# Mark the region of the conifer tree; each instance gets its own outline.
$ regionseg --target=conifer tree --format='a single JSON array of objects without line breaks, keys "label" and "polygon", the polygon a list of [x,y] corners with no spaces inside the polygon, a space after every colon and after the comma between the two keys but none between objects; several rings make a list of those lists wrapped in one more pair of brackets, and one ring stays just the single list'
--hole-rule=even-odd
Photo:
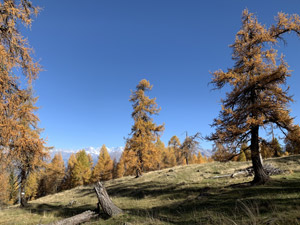
[{"label": "conifer tree", "polygon": [[238,156],[237,162],[238,161],[242,162],[246,161],[246,156],[244,151],[241,151],[239,155]]},{"label": "conifer tree", "polygon": [[76,160],[73,167],[71,171],[71,184],[75,186],[85,185],[89,184],[91,176],[91,166],[92,166],[88,156],[85,151],[86,150],[80,150],[80,151],[76,153]]},{"label": "conifer tree", "polygon": [[218,90],[227,85],[232,86],[232,91],[226,95],[226,99],[221,101],[223,105],[219,117],[214,122],[212,126],[216,127],[216,132],[211,135],[208,139],[224,143],[229,143],[237,146],[241,143],[250,141],[251,156],[255,175],[252,184],[264,184],[269,178],[263,167],[259,146],[259,127],[266,127],[273,122],[278,128],[294,131],[293,119],[290,117],[287,105],[292,99],[281,86],[285,84],[286,78],[290,76],[290,72],[286,63],[281,56],[278,66],[277,53],[272,47],[280,40],[283,40],[283,34],[293,31],[300,37],[300,20],[298,15],[289,16],[283,13],[278,13],[276,24],[267,29],[266,26],[261,25],[253,15],[244,9],[242,20],[242,27],[236,36],[235,43],[231,46],[233,49],[233,59],[235,63],[234,67],[225,72],[221,70],[214,72],[212,82]]},{"label": "conifer tree", "polygon": [[198,164],[198,159],[196,154],[192,154],[192,158],[191,163],[194,164]]},{"label": "conifer tree", "polygon": [[69,158],[68,163],[67,169],[65,177],[63,184],[63,189],[70,189],[76,186],[76,184],[74,176],[73,177],[74,171],[73,173],[75,165],[77,162],[76,155],[72,153]]},{"label": "conifer tree", "polygon": [[112,178],[113,179],[117,178],[117,167],[118,163],[115,157],[113,160]]},{"label": "conifer tree", "polygon": [[127,140],[126,146],[124,150],[125,152],[125,165],[130,166],[129,160],[133,162],[132,168],[126,168],[128,172],[133,169],[139,177],[143,171],[147,171],[156,169],[157,165],[156,165],[158,154],[155,148],[155,143],[160,133],[164,130],[164,125],[157,126],[153,121],[154,120],[150,117],[159,113],[160,108],[158,108],[154,98],[152,99],[145,95],[145,92],[149,91],[153,88],[148,81],[144,79],[140,81],[136,88],[136,91],[132,92],[132,95],[130,96],[130,100],[133,104],[133,108],[132,117],[134,120],[134,124],[131,130],[131,136]]},{"label": "conifer tree", "polygon": [[273,155],[271,156],[278,157],[279,157],[283,155],[283,150],[279,143],[277,138],[275,136],[270,143],[270,147],[271,147],[273,151]]},{"label": "conifer tree", "polygon": [[260,152],[263,159],[269,158],[273,156],[274,154],[274,153],[271,147],[269,142],[263,139],[259,144]]},{"label": "conifer tree", "polygon": [[176,158],[174,151],[174,148],[168,147],[166,149],[165,147],[163,154],[162,159],[164,167],[169,168],[169,167],[173,167],[177,165]]},{"label": "conifer tree", "polygon": [[153,162],[153,164],[157,164],[156,169],[160,170],[161,169],[167,167],[168,167],[168,162],[166,160],[168,156],[166,156],[167,153],[166,148],[163,142],[158,138],[155,144],[156,151],[157,153],[156,162]]},{"label": "conifer tree", "polygon": [[[37,125],[38,119],[34,112],[37,109],[34,106],[35,101],[32,97],[32,91],[22,90],[19,84],[19,78],[14,73],[14,69],[21,68],[22,72],[29,87],[37,76],[40,70],[40,65],[31,58],[32,50],[29,46],[27,40],[23,37],[19,31],[19,26],[22,24],[28,27],[32,22],[32,17],[38,13],[38,8],[33,6],[31,2],[27,0],[5,0],[0,2],[0,30],[1,34],[0,39],[0,96],[0,151],[8,155],[6,163],[10,163],[10,166],[16,166],[19,170],[21,194],[24,191],[26,180],[30,173],[37,167],[47,154],[44,145],[44,141],[39,136]],[[21,198],[21,204],[23,207],[26,203],[25,198]]]},{"label": "conifer tree", "polygon": [[5,169],[1,168],[0,173],[0,206],[3,206],[8,204],[9,200],[9,176],[6,171]]},{"label": "conifer tree", "polygon": [[56,193],[61,190],[62,190],[62,186],[63,180],[65,176],[65,167],[63,159],[61,153],[56,153],[58,154],[55,154],[51,162],[47,165],[45,174],[46,176],[45,180],[46,180],[45,184],[46,194],[52,194]]},{"label": "conifer tree", "polygon": [[31,172],[26,180],[25,189],[25,196],[26,200],[32,200],[36,198],[39,186],[39,176],[37,171],[33,171],[35,172]]},{"label": "conifer tree", "polygon": [[15,173],[15,172],[12,167],[11,171],[10,169],[9,182],[9,202],[10,204],[14,204],[17,203],[18,199],[19,189],[18,181],[18,177]]},{"label": "conifer tree", "polygon": [[119,164],[120,170],[120,172],[123,171],[123,176],[126,175],[131,175],[136,174],[137,171],[136,164],[138,161],[138,157],[136,153],[137,152],[131,151],[129,149],[129,145],[127,141],[123,152],[121,156]]},{"label": "conifer tree", "polygon": [[27,179],[31,172],[43,166],[45,158],[48,157],[48,148],[44,146],[45,142],[40,136],[41,129],[38,126],[39,118],[34,114],[37,109],[34,105],[37,100],[38,99],[33,97],[32,89],[29,87],[24,96],[24,102],[20,105],[19,122],[18,127],[18,131],[14,141],[13,145],[10,146],[11,151],[9,155],[11,158],[12,165],[16,166],[19,176],[20,180],[21,206],[25,206],[27,203],[25,196],[26,196],[25,187]]},{"label": "conifer tree", "polygon": [[176,136],[172,136],[168,143],[169,148],[172,148],[176,158],[177,165],[181,165],[183,161],[183,156],[181,154],[180,148],[181,144],[179,138]]},{"label": "conifer tree", "polygon": [[233,155],[226,146],[225,146],[219,142],[215,142],[213,146],[213,150],[212,151],[213,153],[212,158],[214,161],[225,162],[229,161],[233,156]]},{"label": "conifer tree", "polygon": [[123,152],[118,163],[117,162],[116,170],[116,174],[114,178],[120,178],[124,176],[125,172],[124,164],[124,160],[123,153],[125,152]]},{"label": "conifer tree", "polygon": [[287,136],[284,141],[286,146],[285,147],[285,151],[289,154],[300,154],[300,129],[299,125],[296,125],[296,131],[292,132],[288,132]]},{"label": "conifer tree", "polygon": [[112,179],[113,161],[112,161],[105,145],[103,145],[100,150],[100,151],[97,163],[94,168],[92,172],[91,182],[94,183],[98,182],[99,181],[103,181]]},{"label": "conifer tree", "polygon": [[239,150],[244,152],[246,157],[246,161],[251,160],[251,152],[250,148],[247,144],[247,143],[244,142],[244,144],[243,142],[240,148],[241,149]]},{"label": "conifer tree", "polygon": [[204,157],[202,155],[200,151],[198,151],[197,158],[197,163],[200,164],[207,162],[206,161]]},{"label": "conifer tree", "polygon": [[199,144],[199,142],[197,141],[200,137],[200,133],[196,133],[195,135],[190,136],[186,136],[186,137],[180,148],[182,156],[183,156],[187,165],[192,161],[193,154],[197,151]]}]

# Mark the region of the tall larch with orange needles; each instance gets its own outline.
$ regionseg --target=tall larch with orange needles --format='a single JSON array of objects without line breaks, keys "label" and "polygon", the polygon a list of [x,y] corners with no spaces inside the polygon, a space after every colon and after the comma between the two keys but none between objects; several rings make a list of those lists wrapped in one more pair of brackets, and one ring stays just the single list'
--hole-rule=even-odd
[{"label": "tall larch with orange needles", "polygon": [[298,15],[288,15],[280,12],[276,18],[276,23],[268,28],[258,22],[256,17],[244,9],[242,19],[242,27],[236,36],[235,43],[231,46],[233,50],[233,58],[235,65],[226,72],[220,70],[213,73],[212,83],[218,90],[227,85],[232,87],[232,91],[226,95],[226,99],[221,101],[223,105],[219,117],[213,122],[212,126],[216,127],[216,131],[207,138],[222,143],[228,143],[232,146],[238,146],[245,142],[250,142],[251,156],[255,174],[252,184],[264,184],[269,178],[264,169],[259,147],[259,129],[274,124],[281,130],[291,131],[296,130],[288,108],[288,104],[292,99],[282,87],[286,82],[286,78],[290,76],[290,72],[287,65],[282,56],[278,59],[277,52],[273,47],[279,40],[283,40],[283,34],[287,33],[294,32],[300,37],[300,19]]},{"label": "tall larch with orange needles", "polygon": [[[40,65],[32,59],[32,51],[27,41],[21,34],[18,29],[21,24],[29,28],[32,22],[32,17],[38,14],[38,8],[32,5],[31,1],[25,0],[4,0],[0,2],[0,96],[0,154],[7,154],[7,159],[6,163],[10,163],[19,169],[20,183],[21,193],[24,193],[26,180],[30,172],[36,168],[47,154],[47,150],[44,146],[44,140],[40,138],[39,130],[37,126],[38,118],[35,114],[36,107],[34,106],[36,99],[32,97],[32,92],[30,89],[32,82],[36,79],[40,69]],[[28,87],[23,90],[20,88],[19,79],[14,73],[19,68],[24,76]],[[25,194],[22,194],[21,205],[26,205]]]},{"label": "tall larch with orange needles", "polygon": [[[164,130],[164,125],[156,125],[151,117],[151,116],[159,113],[160,109],[155,102],[157,100],[154,98],[150,98],[144,93],[151,90],[152,86],[148,80],[142,79],[136,87],[136,91],[132,92],[132,95],[130,96],[130,100],[133,104],[133,108],[132,117],[134,120],[134,124],[132,127],[130,136],[127,140],[126,146],[124,150],[124,156],[131,156],[129,157],[125,157],[125,166],[127,166],[126,171],[135,171],[139,177],[143,171],[153,170],[157,168],[157,163],[158,153],[155,147],[155,143],[160,134]],[[128,163],[129,159],[132,162]]]}]

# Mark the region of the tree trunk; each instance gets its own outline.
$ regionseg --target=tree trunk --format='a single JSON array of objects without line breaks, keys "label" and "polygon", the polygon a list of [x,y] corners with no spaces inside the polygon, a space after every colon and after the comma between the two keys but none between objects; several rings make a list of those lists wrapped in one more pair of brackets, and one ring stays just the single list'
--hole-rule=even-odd
[{"label": "tree trunk", "polygon": [[46,225],[75,225],[84,223],[90,221],[90,220],[98,217],[100,209],[99,205],[101,206],[105,214],[110,217],[117,215],[123,212],[123,211],[113,204],[106,191],[105,187],[99,182],[98,182],[94,188],[97,195],[99,201],[98,204],[98,212],[96,212],[89,210],[77,215],[58,221],[48,224]]},{"label": "tree trunk", "polygon": [[82,213],[69,218],[48,224],[49,225],[74,225],[81,224],[85,222],[87,222],[94,218],[97,218],[99,215],[95,212],[89,210]]},{"label": "tree trunk", "polygon": [[98,204],[100,204],[102,209],[107,216],[111,217],[119,214],[122,213],[122,210],[113,204],[113,203],[109,197],[105,188],[101,183],[102,182],[98,182],[94,188],[98,198],[99,202]]},{"label": "tree trunk", "polygon": [[138,178],[142,176],[141,170],[138,168],[136,170],[136,177],[134,178]]},{"label": "tree trunk", "polygon": [[261,155],[259,148],[259,141],[258,137],[259,131],[259,126],[256,126],[251,128],[251,155],[254,172],[254,179],[252,182],[253,185],[257,185],[266,183],[269,179],[269,177],[265,171],[263,167],[263,163]]},{"label": "tree trunk", "polygon": [[26,177],[26,172],[23,170],[22,169],[20,176],[20,194],[19,192],[20,196],[20,206],[22,207],[24,207],[28,206],[27,200],[25,194]]}]

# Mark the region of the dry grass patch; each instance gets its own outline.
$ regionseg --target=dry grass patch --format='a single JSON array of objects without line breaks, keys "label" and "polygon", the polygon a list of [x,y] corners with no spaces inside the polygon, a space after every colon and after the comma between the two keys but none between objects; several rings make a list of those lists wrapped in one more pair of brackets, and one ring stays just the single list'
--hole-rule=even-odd
[{"label": "dry grass patch", "polygon": [[[300,155],[287,157],[268,159],[267,162],[288,172],[281,175],[273,176],[271,181],[264,186],[241,188],[233,188],[228,185],[251,181],[252,177],[244,177],[234,178],[226,177],[217,179],[213,178],[220,175],[231,174],[236,170],[245,168],[251,165],[250,162],[241,162],[216,163],[182,166],[146,173],[141,177],[137,179],[131,176],[105,182],[106,188],[114,203],[126,212],[121,215],[107,220],[101,219],[88,224],[107,224],[111,225],[118,224],[165,224],[254,224],[299,224],[300,218]],[[0,224],[31,224],[46,223],[75,215],[87,210],[92,210],[96,208],[97,199],[92,186],[84,186],[41,198],[31,202],[29,208],[25,209],[14,207],[0,212]],[[73,206],[69,205],[70,201],[77,201]]]}]

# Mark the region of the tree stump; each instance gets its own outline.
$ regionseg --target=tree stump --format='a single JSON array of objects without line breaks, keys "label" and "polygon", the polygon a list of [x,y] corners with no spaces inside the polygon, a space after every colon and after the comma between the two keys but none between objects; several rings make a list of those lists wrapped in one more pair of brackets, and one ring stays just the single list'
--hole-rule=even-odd
[{"label": "tree stump", "polygon": [[110,217],[117,215],[123,212],[121,209],[114,205],[114,204],[109,197],[109,196],[105,188],[101,183],[102,182],[98,182],[94,188],[98,198],[99,203],[98,203],[101,207],[106,215]]}]

